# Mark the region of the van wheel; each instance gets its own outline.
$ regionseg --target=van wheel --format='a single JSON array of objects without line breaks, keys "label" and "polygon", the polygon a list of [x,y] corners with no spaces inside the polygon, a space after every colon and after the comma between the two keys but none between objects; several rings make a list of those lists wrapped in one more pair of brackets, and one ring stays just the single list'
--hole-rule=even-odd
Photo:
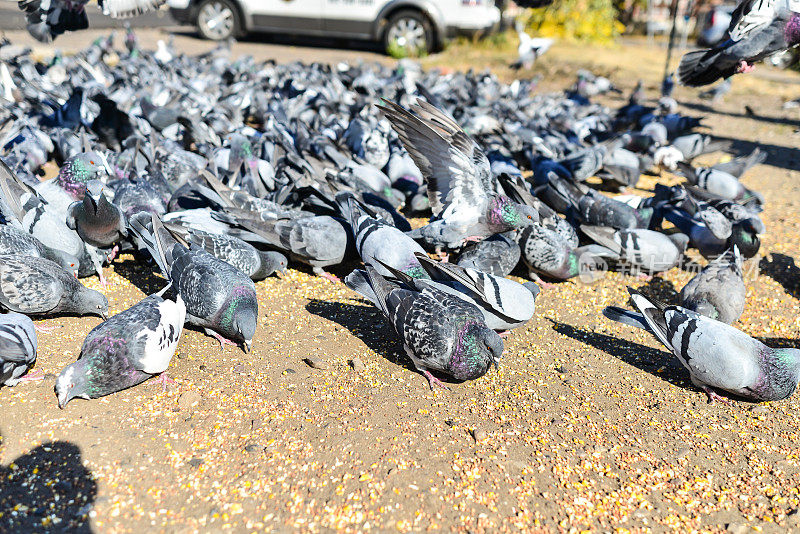
[{"label": "van wheel", "polygon": [[235,37],[239,34],[241,27],[238,11],[235,5],[229,0],[205,0],[201,4],[198,10],[197,21],[197,25],[200,35],[206,39],[218,41],[225,40],[231,37]]},{"label": "van wheel", "polygon": [[435,51],[436,43],[435,35],[431,24],[428,18],[420,12],[415,10],[401,10],[391,16],[387,21],[383,36],[384,46],[387,53],[394,57],[403,57],[424,55]]}]

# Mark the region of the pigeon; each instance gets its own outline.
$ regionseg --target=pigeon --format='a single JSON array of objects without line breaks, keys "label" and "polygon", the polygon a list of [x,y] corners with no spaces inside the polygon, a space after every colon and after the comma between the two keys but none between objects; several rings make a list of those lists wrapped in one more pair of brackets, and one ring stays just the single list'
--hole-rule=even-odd
[{"label": "pigeon", "polygon": [[[434,261],[425,254],[419,253],[417,258],[428,276],[424,278],[417,278],[419,285],[430,285],[444,292],[458,297],[478,307],[482,313],[487,326],[497,331],[507,331],[522,326],[533,317],[535,310],[535,299],[541,290],[534,282],[521,283],[445,262]],[[398,280],[407,285],[411,285],[411,277],[383,263],[386,269]]]},{"label": "pigeon", "polygon": [[497,234],[491,237],[467,247],[460,253],[456,262],[457,265],[496,276],[504,277],[510,274],[520,261],[521,255],[520,246],[512,239],[503,234]]},{"label": "pigeon", "polygon": [[6,310],[36,316],[66,314],[88,315],[93,314],[106,318],[108,311],[108,301],[102,293],[87,288],[77,281],[73,274],[56,263],[44,258],[15,255],[0,256],[0,306]]},{"label": "pigeon", "polygon": [[[716,392],[722,390],[752,402],[784,400],[793,393],[800,379],[800,350],[789,348],[772,348],[729,325],[679,306],[667,306],[653,299],[649,299],[635,290],[629,289],[633,302],[641,314],[643,322],[634,325],[649,331],[674,354],[689,371],[692,383],[708,395],[709,400],[726,400]],[[611,309],[607,316],[617,321],[619,310]],[[622,322],[630,324],[635,322],[631,317],[625,317]]]},{"label": "pigeon", "polygon": [[147,297],[135,305],[105,321],[91,330],[84,341],[77,361],[65,367],[56,379],[55,390],[59,406],[62,410],[74,398],[94,399],[120,391],[139,384],[156,375],[160,375],[166,371],[178,345],[186,316],[186,307],[180,296],[165,299],[162,292]]},{"label": "pigeon", "polygon": [[81,201],[75,202],[68,207],[66,218],[66,223],[69,228],[76,231],[83,241],[90,245],[100,248],[111,248],[128,235],[126,217],[120,209],[109,201],[102,191],[97,198],[88,191]]},{"label": "pigeon", "polygon": [[37,337],[34,325],[31,319],[25,315],[17,313],[5,313],[0,316],[0,385],[11,387],[23,380],[23,376],[34,366],[37,356]]},{"label": "pigeon", "polygon": [[358,201],[350,194],[343,193],[336,197],[343,215],[348,219],[354,235],[356,249],[364,264],[372,267],[384,277],[389,277],[393,274],[384,267],[384,263],[413,278],[428,277],[415,255],[424,253],[423,248],[403,232],[392,226],[376,218],[371,210]]},{"label": "pigeon", "polygon": [[[25,13],[27,20],[27,29],[34,38],[43,43],[49,43],[58,36],[68,31],[76,31],[88,29],[89,23],[85,8],[89,0],[19,0],[19,8]],[[126,18],[154,10],[161,6],[167,0],[97,0],[104,14],[113,18]]]},{"label": "pigeon", "polygon": [[675,267],[680,261],[685,250],[685,244],[681,243],[679,248],[674,237],[658,232],[646,229],[616,230],[611,228],[583,225],[580,229],[594,241],[618,255],[621,260],[634,267],[650,272],[663,272]]},{"label": "pigeon", "polygon": [[729,37],[713,48],[689,52],[682,57],[677,73],[679,84],[696,87],[708,85],[719,79],[727,79],[735,74],[749,72],[753,69],[754,64],[780,52],[800,44],[800,9],[793,0],[743,0],[733,12],[728,30]]},{"label": "pigeon", "polygon": [[480,240],[495,234],[519,228],[525,224],[538,221],[538,214],[532,209],[514,202],[507,197],[496,193],[497,186],[491,182],[489,159],[473,140],[444,112],[423,101],[418,101],[410,112],[396,104],[384,100],[384,106],[377,106],[391,122],[405,147],[427,180],[429,197],[434,218],[429,224],[408,234],[440,248],[461,249],[466,242]]},{"label": "pigeon", "polygon": [[[253,281],[245,274],[231,265],[215,257],[199,246],[190,244],[168,232],[158,218],[152,214],[140,213],[130,221],[130,229],[152,256],[161,271],[174,287],[186,306],[186,322],[202,328],[222,344],[240,344],[245,352],[250,351],[257,324],[258,305]],[[146,225],[150,222],[152,230]]]},{"label": "pigeon", "polygon": [[518,33],[520,43],[518,47],[518,60],[510,65],[512,69],[517,70],[521,68],[528,69],[532,68],[535,61],[545,53],[547,52],[554,42],[554,40],[549,38],[533,38],[519,28]]},{"label": "pigeon", "polygon": [[683,162],[679,162],[678,167],[683,175],[686,177],[690,184],[720,197],[742,203],[754,198],[761,202],[761,197],[756,193],[751,191],[742,184],[736,177],[722,170],[705,167],[694,167]]},{"label": "pigeon", "polygon": [[180,236],[187,242],[201,247],[217,258],[233,266],[250,277],[254,281],[263,280],[274,273],[285,271],[288,261],[284,255],[275,251],[261,251],[245,241],[234,236],[224,234],[207,232],[174,224],[165,223],[165,227],[173,233]]},{"label": "pigeon", "polygon": [[482,313],[476,306],[415,279],[411,279],[412,286],[402,286],[388,281],[370,266],[366,266],[366,271],[354,271],[344,280],[348,287],[369,299],[383,314],[395,332],[401,339],[405,351],[415,366],[428,380],[431,390],[435,385],[447,388],[431,371],[440,372],[461,381],[477,379],[486,374],[492,364],[498,366],[503,353],[503,339],[485,324]]},{"label": "pigeon", "polygon": [[746,292],[743,276],[743,261],[739,249],[735,246],[714,259],[699,273],[686,284],[680,293],[680,300],[683,307],[713,319],[729,324],[735,323],[744,311]]},{"label": "pigeon", "polygon": [[78,273],[79,261],[77,258],[65,252],[45,246],[40,241],[30,234],[10,225],[0,225],[0,255],[16,255],[40,257],[53,261],[77,277]]}]

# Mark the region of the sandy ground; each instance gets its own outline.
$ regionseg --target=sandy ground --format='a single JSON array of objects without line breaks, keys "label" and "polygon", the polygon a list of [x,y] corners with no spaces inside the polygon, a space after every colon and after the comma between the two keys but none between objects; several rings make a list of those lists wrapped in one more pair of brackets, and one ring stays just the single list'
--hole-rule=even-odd
[{"label": "sandy ground", "polygon": [[[377,312],[344,287],[300,270],[257,284],[261,316],[252,354],[247,355],[187,329],[168,373],[177,381],[165,391],[154,381],[96,401],[75,400],[61,412],[53,394],[54,376],[78,355],[83,338],[99,318],[58,318],[43,322],[59,329],[40,336],[38,368],[48,374],[42,382],[0,389],[0,531],[59,530],[72,532],[363,531],[644,531],[687,530],[780,532],[800,528],[800,397],[759,406],[742,402],[707,404],[706,397],[689,383],[687,372],[646,334],[604,320],[602,306],[626,303],[626,285],[642,287],[669,301],[691,275],[677,269],[648,282],[614,274],[591,286],[570,282],[542,290],[534,320],[511,335],[500,371],[473,382],[452,385],[452,392],[430,392]],[[749,173],[744,181],[767,197],[762,257],[751,262],[748,305],[738,327],[772,345],[797,346],[800,269],[795,263],[800,227],[798,216],[800,112],[780,109],[784,98],[800,95],[800,87],[763,79],[796,76],[762,69],[762,75],[737,81],[728,101],[709,110],[690,91],[677,91],[686,112],[705,115],[708,128],[744,152],[760,145],[770,154],[768,162]],[[663,53],[637,45],[597,50],[560,44],[535,69],[547,87],[566,87],[577,67],[594,66],[628,89],[642,76],[655,95]],[[107,270],[111,312],[121,311],[164,284],[162,280],[139,269],[128,255]],[[236,44],[236,51],[281,60],[388,60],[371,52],[250,43]],[[429,65],[492,67],[507,76],[499,59],[484,50],[471,57],[458,48],[426,60]],[[212,45],[181,35],[175,42],[183,49],[199,53]],[[64,50],[87,42],[92,33],[58,40]],[[326,361],[326,369],[312,369],[303,359],[313,356]]]}]

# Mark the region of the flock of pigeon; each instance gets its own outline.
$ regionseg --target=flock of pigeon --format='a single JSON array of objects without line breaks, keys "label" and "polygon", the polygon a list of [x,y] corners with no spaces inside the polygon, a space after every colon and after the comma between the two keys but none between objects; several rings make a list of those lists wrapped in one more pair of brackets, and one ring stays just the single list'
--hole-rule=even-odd
[{"label": "flock of pigeon", "polygon": [[[760,150],[708,168],[692,166],[693,158],[729,146],[694,130],[700,121],[677,113],[677,103],[667,94],[650,106],[640,85],[617,111],[592,102],[597,95],[617,90],[609,80],[582,71],[572,89],[560,94],[536,94],[535,82],[520,80],[505,85],[488,73],[423,72],[414,62],[402,61],[396,66],[257,63],[247,56],[232,61],[226,44],[200,56],[179,55],[163,42],[156,53],[141,50],[131,30],[125,36],[126,53],[114,51],[113,33],[73,56],[56,56],[46,64],[33,60],[28,49],[5,42],[0,47],[0,211],[0,307],[0,381],[9,386],[23,379],[36,360],[36,333],[30,317],[92,313],[107,319],[86,336],[79,359],[62,370],[54,387],[61,408],[76,397],[97,399],[166,372],[185,323],[249,352],[256,330],[258,306],[254,282],[301,263],[318,275],[338,281],[328,270],[358,266],[343,281],[382,311],[415,366],[435,386],[446,387],[434,374],[461,380],[478,379],[503,358],[503,335],[532,319],[542,280],[561,281],[590,273],[600,263],[640,273],[662,272],[680,265],[689,246],[711,261],[681,292],[681,306],[665,306],[633,291],[637,312],[611,307],[603,313],[615,320],[649,330],[681,360],[697,385],[714,398],[719,390],[758,401],[790,396],[800,377],[800,351],[769,348],[732,327],[745,306],[742,261],[758,252],[763,198],[740,183],[739,176],[766,157]],[[76,278],[99,275],[122,252],[166,277],[168,286],[108,320],[106,296],[83,286]],[[658,185],[651,197],[605,194],[636,185],[642,174],[662,166],[684,174],[685,186]],[[43,166],[55,160],[59,175],[42,181]],[[430,216],[426,225],[413,228],[406,216]],[[506,277],[514,270],[533,280],[522,284]]]}]

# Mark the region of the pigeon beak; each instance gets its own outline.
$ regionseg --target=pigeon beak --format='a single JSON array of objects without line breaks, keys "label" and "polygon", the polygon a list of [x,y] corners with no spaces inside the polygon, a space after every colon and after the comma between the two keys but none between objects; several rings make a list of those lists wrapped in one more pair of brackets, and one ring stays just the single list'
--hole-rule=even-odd
[{"label": "pigeon beak", "polygon": [[105,321],[106,320],[108,320],[108,312],[105,311],[100,313],[101,318]]},{"label": "pigeon beak", "polygon": [[275,273],[278,278],[280,279],[284,279],[286,275],[285,270],[286,269],[280,269],[282,270],[277,270]]},{"label": "pigeon beak", "polygon": [[243,349],[246,354],[248,354],[251,352],[252,344],[252,340],[245,340],[243,344]]},{"label": "pigeon beak", "polygon": [[492,362],[494,364],[496,372],[499,372],[499,360],[497,359],[493,359]]}]

